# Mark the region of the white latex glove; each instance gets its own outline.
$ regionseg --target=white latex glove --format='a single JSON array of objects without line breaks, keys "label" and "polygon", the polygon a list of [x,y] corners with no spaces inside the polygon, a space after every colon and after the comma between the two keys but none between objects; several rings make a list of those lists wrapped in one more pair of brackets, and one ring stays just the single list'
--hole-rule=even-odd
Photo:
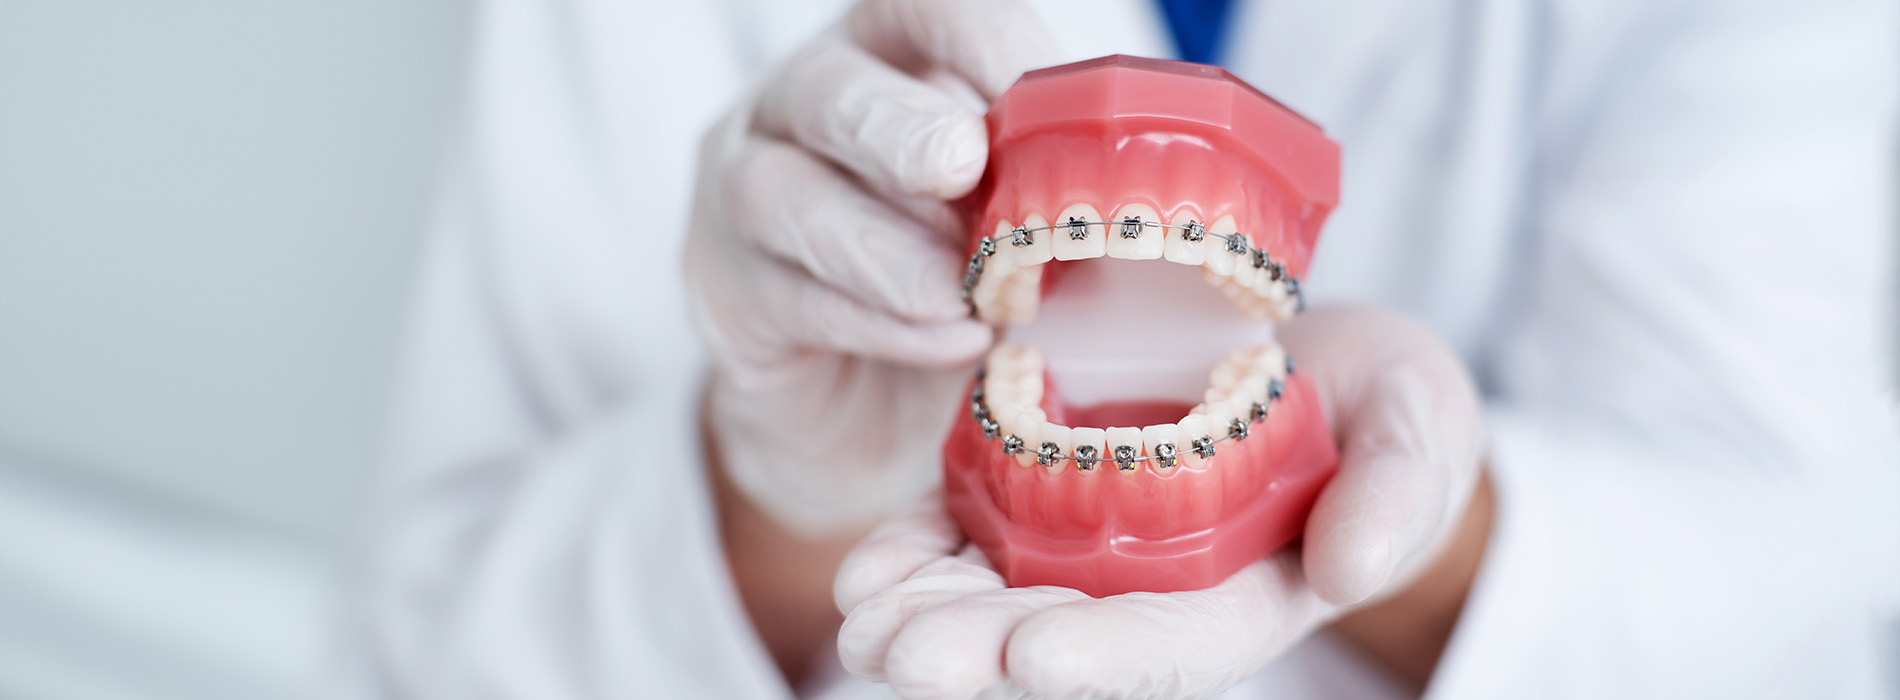
[{"label": "white latex glove", "polygon": [[1477,479],[1484,444],[1479,399],[1461,363],[1430,331],[1390,311],[1331,307],[1306,314],[1281,328],[1281,340],[1314,380],[1343,454],[1338,474],[1320,495],[1305,529],[1303,546],[1279,551],[1208,590],[1165,594],[1136,593],[1097,599],[1059,587],[1007,588],[979,551],[966,542],[934,494],[917,509],[883,526],[850,553],[835,584],[835,597],[847,617],[837,643],[845,668],[866,679],[885,680],[904,698],[1022,697],[1201,698],[1216,695],[1254,672],[1348,606],[1398,590],[1425,568],[1458,525]]},{"label": "white latex glove", "polygon": [[714,362],[705,417],[717,458],[746,497],[784,524],[811,536],[868,527],[918,496],[934,480],[939,446],[976,360],[992,340],[989,328],[969,319],[960,297],[961,239],[945,201],[968,192],[982,174],[988,149],[983,108],[1025,71],[1054,62],[1053,44],[1030,11],[1014,1],[867,0],[852,8],[843,20],[774,70],[703,141],[684,265],[696,321]]}]

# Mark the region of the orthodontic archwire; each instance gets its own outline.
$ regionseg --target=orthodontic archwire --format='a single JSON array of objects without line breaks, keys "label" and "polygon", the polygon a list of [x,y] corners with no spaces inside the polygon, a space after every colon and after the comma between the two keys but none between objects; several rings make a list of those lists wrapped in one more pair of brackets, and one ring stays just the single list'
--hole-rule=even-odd
[{"label": "orthodontic archwire", "polygon": [[1184,241],[1200,243],[1206,235],[1227,241],[1224,250],[1231,254],[1248,256],[1253,267],[1263,270],[1271,281],[1284,281],[1289,296],[1294,298],[1296,311],[1305,309],[1305,300],[1299,281],[1287,272],[1283,264],[1266,255],[1263,249],[1252,246],[1249,240],[1241,233],[1223,234],[1209,231],[1196,220],[1184,225],[1147,221],[1131,216],[1118,221],[1083,221],[1073,216],[1066,222],[1035,227],[1014,227],[1007,239],[990,236],[979,240],[977,252],[970,259],[962,285],[962,300],[969,307],[971,318],[979,317],[974,298],[974,289],[983,274],[986,259],[994,254],[1002,241],[1007,240],[1012,247],[1025,247],[1033,244],[1035,233],[1067,229],[1072,240],[1086,239],[1090,225],[1111,228],[1123,238],[1138,238],[1143,227],[1180,230]]},{"label": "orthodontic archwire", "polygon": [[[1092,445],[1077,447],[1073,454],[1061,454],[1054,442],[1045,441],[1036,450],[1036,464],[1046,467],[1063,460],[1074,460],[1079,471],[1093,471],[1097,462],[1113,462],[1120,471],[1133,471],[1137,462],[1155,460],[1162,469],[1176,467],[1180,455],[1174,443],[1160,443],[1155,455],[1136,455],[1133,446],[1117,446],[1109,457],[1097,456]],[[1252,425],[1266,421],[1271,404],[1282,401],[1285,388],[1284,378],[1269,378],[1265,402],[1252,402],[1248,416],[1234,418],[1225,426],[1227,433],[1219,437],[1210,434],[1193,439],[1187,448],[1205,459],[1216,455],[1216,446],[1230,441],[1237,442],[1248,438]],[[1004,435],[1002,426],[993,418],[987,405],[984,389],[987,369],[986,365],[978,370],[976,381],[970,396],[971,414],[987,440],[1002,442],[1002,452],[1008,456],[1014,456],[1030,449],[1017,435]],[[1294,374],[1297,365],[1291,355],[1285,357],[1285,373],[1288,378]]]}]

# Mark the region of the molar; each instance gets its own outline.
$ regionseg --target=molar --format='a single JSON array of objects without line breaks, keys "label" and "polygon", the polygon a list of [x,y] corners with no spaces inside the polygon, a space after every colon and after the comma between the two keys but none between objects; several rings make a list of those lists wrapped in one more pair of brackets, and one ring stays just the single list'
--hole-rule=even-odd
[{"label": "molar", "polygon": [[[1138,260],[1158,259],[1163,255],[1165,229],[1149,226],[1160,221],[1159,216],[1152,207],[1141,203],[1124,204],[1109,220],[1106,244],[1106,253],[1109,257]],[[1130,227],[1126,222],[1132,217],[1140,223]]]},{"label": "molar", "polygon": [[1006,282],[998,298],[1003,322],[1014,325],[1026,323],[1033,319],[1039,308],[1041,297],[1041,282],[1044,268],[1041,264],[1031,267],[1019,268]]},{"label": "molar", "polygon": [[1067,261],[1103,257],[1106,249],[1106,233],[1099,223],[1080,223],[1082,222],[1102,222],[1100,214],[1093,206],[1086,204],[1074,204],[1064,209],[1057,218],[1057,228],[1050,231],[1053,235],[1055,260]]}]

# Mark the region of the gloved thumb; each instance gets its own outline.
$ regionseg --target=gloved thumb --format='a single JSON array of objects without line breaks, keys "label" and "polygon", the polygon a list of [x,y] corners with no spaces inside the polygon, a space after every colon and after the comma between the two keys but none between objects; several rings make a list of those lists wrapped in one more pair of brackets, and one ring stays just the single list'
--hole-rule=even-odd
[{"label": "gloved thumb", "polygon": [[1308,519],[1302,562],[1309,584],[1320,597],[1336,606],[1362,602],[1414,571],[1430,556],[1429,548],[1456,524],[1475,479],[1483,447],[1482,414],[1476,391],[1457,356],[1424,327],[1394,312],[1368,308],[1334,308],[1313,311],[1285,327],[1281,337],[1314,378],[1341,450],[1339,470],[1318,499]]}]

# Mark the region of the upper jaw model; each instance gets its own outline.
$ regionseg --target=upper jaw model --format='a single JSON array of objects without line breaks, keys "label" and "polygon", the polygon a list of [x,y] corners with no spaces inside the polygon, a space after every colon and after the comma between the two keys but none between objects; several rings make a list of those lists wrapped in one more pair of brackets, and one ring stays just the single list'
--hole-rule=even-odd
[{"label": "upper jaw model", "polygon": [[950,513],[1011,585],[1061,585],[1096,596],[1201,589],[1298,537],[1312,503],[1336,466],[1337,454],[1314,389],[1272,338],[1270,321],[1287,319],[1302,307],[1302,280],[1323,221],[1338,200],[1339,148],[1314,125],[1217,67],[1112,55],[1029,73],[997,100],[989,113],[990,159],[979,187],[958,203],[971,242],[963,292],[973,314],[1009,334],[988,356],[944,445],[945,499]]}]

